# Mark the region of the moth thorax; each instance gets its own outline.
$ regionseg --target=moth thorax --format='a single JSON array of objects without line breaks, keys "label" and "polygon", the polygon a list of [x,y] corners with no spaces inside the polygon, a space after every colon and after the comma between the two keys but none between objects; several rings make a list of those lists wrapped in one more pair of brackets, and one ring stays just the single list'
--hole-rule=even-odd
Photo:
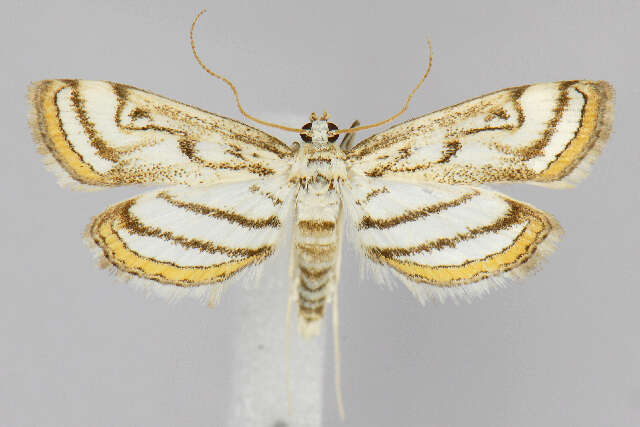
[{"label": "moth thorax", "polygon": [[315,143],[322,144],[327,144],[329,139],[328,134],[329,129],[328,124],[326,120],[316,120],[311,123],[311,134],[312,143],[317,144]]}]

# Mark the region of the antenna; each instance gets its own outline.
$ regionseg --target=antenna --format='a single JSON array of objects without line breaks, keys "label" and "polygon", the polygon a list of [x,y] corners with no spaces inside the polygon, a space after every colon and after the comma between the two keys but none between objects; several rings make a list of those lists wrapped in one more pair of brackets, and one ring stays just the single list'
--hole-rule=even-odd
[{"label": "antenna", "polygon": [[372,124],[362,126],[354,127],[332,131],[329,132],[329,136],[332,136],[344,133],[354,133],[363,130],[379,126],[389,122],[395,119],[401,115],[406,111],[411,100],[416,91],[418,90],[428,75],[431,69],[433,60],[433,55],[432,46],[428,37],[427,42],[429,50],[429,57],[427,69],[423,76],[413,90],[412,90],[407,98],[403,107],[398,113],[382,121]]},{"label": "antenna", "polygon": [[261,120],[247,113],[243,108],[240,102],[237,90],[232,82],[225,77],[213,71],[206,66],[200,58],[197,52],[195,45],[193,34],[197,21],[206,11],[206,9],[202,9],[196,16],[190,28],[190,42],[193,54],[198,64],[202,67],[204,71],[227,84],[232,90],[236,100],[237,107],[242,114],[249,119],[261,124],[283,130],[297,133],[310,134],[309,130],[289,127]]}]

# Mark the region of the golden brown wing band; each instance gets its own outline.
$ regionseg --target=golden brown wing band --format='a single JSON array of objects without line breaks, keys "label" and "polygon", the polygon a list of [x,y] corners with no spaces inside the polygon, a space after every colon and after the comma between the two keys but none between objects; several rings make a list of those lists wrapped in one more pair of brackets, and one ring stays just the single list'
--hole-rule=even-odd
[{"label": "golden brown wing band", "polygon": [[69,86],[72,81],[60,80],[45,80],[33,84],[29,89],[28,96],[33,108],[30,123],[34,137],[39,145],[39,149],[53,156],[56,160],[72,178],[82,183],[92,185],[109,185],[103,176],[98,173],[88,164],[83,159],[73,148],[67,137],[60,120],[60,112],[56,101],[59,91]]},{"label": "golden brown wing band", "polygon": [[439,287],[452,287],[475,282],[500,274],[525,265],[534,258],[539,247],[552,232],[561,230],[559,225],[549,216],[540,211],[520,205],[520,222],[527,222],[526,226],[513,242],[500,252],[489,255],[481,259],[471,260],[459,265],[448,265],[434,266],[424,265],[409,261],[401,260],[379,254],[375,257],[375,261],[387,264],[403,275],[416,282],[420,282]]},{"label": "golden brown wing band", "polygon": [[117,233],[118,228],[125,228],[120,220],[124,210],[128,207],[129,200],[116,205],[94,218],[88,229],[88,233],[95,244],[102,249],[104,257],[112,264],[121,270],[132,275],[159,282],[184,287],[198,286],[210,283],[224,281],[234,274],[251,264],[262,260],[270,254],[257,254],[229,262],[204,267],[181,266],[171,263],[157,260],[143,256],[128,248]]},{"label": "golden brown wing band", "polygon": [[580,125],[574,136],[568,143],[566,147],[548,167],[535,178],[536,181],[547,182],[561,180],[576,168],[591,150],[600,150],[599,144],[603,143],[609,136],[612,124],[614,89],[609,83],[602,81],[579,81],[572,86],[581,93],[585,100],[585,104],[582,110]]}]

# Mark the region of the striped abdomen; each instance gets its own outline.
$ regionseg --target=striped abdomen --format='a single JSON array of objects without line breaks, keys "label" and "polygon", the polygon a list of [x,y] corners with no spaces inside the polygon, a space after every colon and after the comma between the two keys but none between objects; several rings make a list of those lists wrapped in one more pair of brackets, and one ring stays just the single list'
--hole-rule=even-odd
[{"label": "striped abdomen", "polygon": [[325,306],[335,289],[340,243],[339,226],[337,217],[328,218],[299,218],[296,224],[295,255],[298,280],[297,285],[298,308],[299,314],[299,329],[303,336],[314,336],[319,330],[319,322],[324,315]]}]

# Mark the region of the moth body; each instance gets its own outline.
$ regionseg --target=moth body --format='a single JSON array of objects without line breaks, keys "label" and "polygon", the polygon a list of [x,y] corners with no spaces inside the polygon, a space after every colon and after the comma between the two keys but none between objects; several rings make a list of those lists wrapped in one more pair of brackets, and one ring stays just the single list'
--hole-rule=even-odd
[{"label": "moth body", "polygon": [[310,337],[318,334],[326,305],[334,294],[337,286],[342,234],[342,207],[340,189],[346,178],[345,154],[338,145],[328,141],[328,126],[326,120],[316,120],[311,123],[312,141],[303,144],[298,151],[294,160],[289,182],[296,187],[295,210],[295,220],[293,240],[293,254],[291,261],[292,282],[299,313],[298,328],[302,336]]}]

